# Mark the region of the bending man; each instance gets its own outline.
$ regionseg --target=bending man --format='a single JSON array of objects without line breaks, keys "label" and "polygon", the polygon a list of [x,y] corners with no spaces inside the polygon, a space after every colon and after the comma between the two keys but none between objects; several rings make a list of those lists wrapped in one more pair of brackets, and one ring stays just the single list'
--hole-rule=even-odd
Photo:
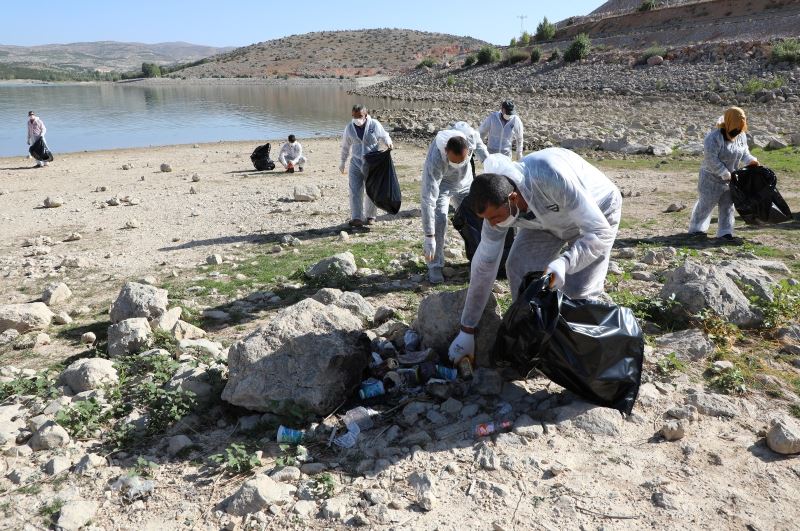
[{"label": "bending man", "polygon": [[500,153],[510,158],[512,154],[512,143],[516,139],[516,160],[521,160],[523,152],[523,135],[524,129],[520,118],[515,112],[515,104],[511,101],[507,100],[502,102],[500,111],[491,113],[482,123],[479,128],[480,136],[486,139],[486,143],[491,154]]},{"label": "bending man", "polygon": [[296,141],[296,136],[292,134],[288,136],[288,142],[284,144],[281,148],[278,159],[281,164],[285,168],[287,173],[293,173],[296,169],[301,173],[303,170],[303,166],[307,160],[303,155],[303,149],[301,144]]},{"label": "bending man", "polygon": [[489,155],[477,132],[464,122],[457,122],[453,128],[439,132],[431,144],[424,164],[421,185],[421,204],[424,239],[423,245],[425,258],[428,263],[428,274],[430,282],[436,284],[444,281],[442,270],[444,265],[444,240],[447,224],[447,216],[450,203],[457,209],[468,192],[473,178],[473,170],[470,162],[475,152],[482,161]]},{"label": "bending man", "polygon": [[484,220],[480,243],[472,262],[470,283],[461,321],[461,331],[450,346],[449,357],[456,362],[465,355],[475,356],[474,333],[489,297],[501,258],[506,232],[512,227],[519,228],[506,263],[506,270],[513,299],[517,298],[522,281],[528,272],[543,271],[551,274],[551,288],[559,288],[570,298],[596,298],[602,294],[612,246],[618,230],[622,200],[619,190],[602,172],[571,151],[560,148],[549,148],[526,155],[519,164],[498,155],[491,155],[484,164],[487,173],[476,177],[469,192],[473,210]]}]

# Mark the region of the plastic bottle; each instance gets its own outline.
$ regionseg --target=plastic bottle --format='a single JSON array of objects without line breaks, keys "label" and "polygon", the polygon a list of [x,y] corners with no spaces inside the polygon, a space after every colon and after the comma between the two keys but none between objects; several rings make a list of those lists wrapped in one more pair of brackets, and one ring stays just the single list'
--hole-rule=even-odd
[{"label": "plastic bottle", "polygon": [[513,426],[513,422],[509,420],[500,420],[476,425],[474,431],[475,437],[482,437],[497,433],[510,431]]},{"label": "plastic bottle", "polygon": [[297,444],[301,442],[304,436],[304,431],[291,429],[281,425],[278,429],[276,438],[278,443],[289,444]]}]

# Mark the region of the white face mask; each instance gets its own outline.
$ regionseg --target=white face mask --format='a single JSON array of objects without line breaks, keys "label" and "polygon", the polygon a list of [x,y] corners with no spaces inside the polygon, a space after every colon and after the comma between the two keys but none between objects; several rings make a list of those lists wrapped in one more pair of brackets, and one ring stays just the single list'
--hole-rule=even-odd
[{"label": "white face mask", "polygon": [[503,118],[507,121],[511,119],[513,115],[502,113]]},{"label": "white face mask", "polygon": [[366,123],[366,118],[354,118],[352,121],[354,125],[361,127],[362,126]]},{"label": "white face mask", "polygon": [[509,198],[509,211],[510,215],[505,221],[499,222],[495,224],[496,227],[507,228],[513,226],[520,214],[518,207],[516,214],[512,214],[511,204]]},{"label": "white face mask", "polygon": [[453,162],[448,159],[448,163],[451,168],[458,169],[465,167],[469,162],[469,158],[465,158],[462,162],[458,163]]}]

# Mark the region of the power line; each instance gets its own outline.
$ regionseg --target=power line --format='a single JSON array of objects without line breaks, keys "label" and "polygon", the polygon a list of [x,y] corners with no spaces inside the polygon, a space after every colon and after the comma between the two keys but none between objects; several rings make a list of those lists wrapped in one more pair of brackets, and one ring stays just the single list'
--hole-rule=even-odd
[{"label": "power line", "polygon": [[518,15],[517,18],[519,18],[521,22],[521,27],[520,36],[523,32],[524,34],[524,20],[528,18],[528,16],[526,15]]}]

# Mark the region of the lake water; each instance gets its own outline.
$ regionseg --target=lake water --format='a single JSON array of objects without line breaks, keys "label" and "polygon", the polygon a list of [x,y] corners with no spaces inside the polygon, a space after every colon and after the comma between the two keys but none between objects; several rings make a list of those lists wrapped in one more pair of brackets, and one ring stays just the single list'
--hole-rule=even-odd
[{"label": "lake water", "polygon": [[32,109],[41,117],[47,128],[46,140],[53,153],[157,145],[210,142],[222,140],[255,140],[282,139],[292,132],[300,139],[315,136],[339,135],[351,116],[351,105],[361,102],[369,108],[391,108],[408,107],[410,103],[348,95],[345,88],[335,85],[187,85],[141,86],[129,84],[111,84],[75,85],[0,83],[0,156],[27,156],[26,127],[27,112]]}]

